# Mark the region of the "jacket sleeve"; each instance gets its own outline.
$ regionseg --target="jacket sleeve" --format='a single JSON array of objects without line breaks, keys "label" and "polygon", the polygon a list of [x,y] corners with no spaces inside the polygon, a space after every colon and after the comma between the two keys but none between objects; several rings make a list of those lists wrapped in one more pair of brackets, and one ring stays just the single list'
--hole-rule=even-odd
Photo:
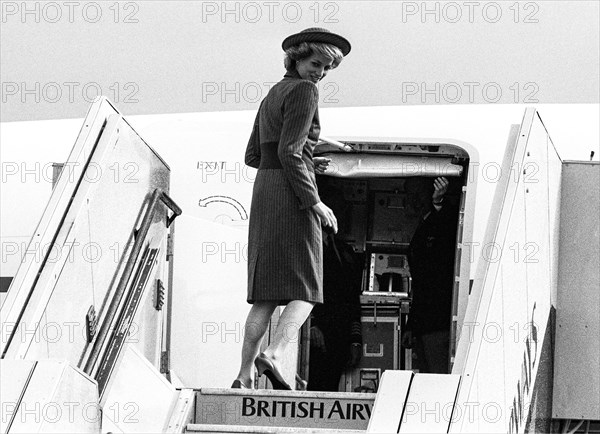
[{"label": "jacket sleeve", "polygon": [[259,107],[254,123],[253,128],[247,147],[245,155],[245,164],[251,167],[255,168],[259,167],[261,158],[260,153],[260,146],[259,123],[259,119],[260,109]]},{"label": "jacket sleeve", "polygon": [[286,176],[300,202],[300,209],[307,209],[320,201],[316,186],[312,181],[310,174],[302,157],[302,153],[306,142],[314,115],[317,109],[318,99],[318,91],[316,86],[308,81],[301,81],[285,97],[282,129],[278,149],[278,156]]}]

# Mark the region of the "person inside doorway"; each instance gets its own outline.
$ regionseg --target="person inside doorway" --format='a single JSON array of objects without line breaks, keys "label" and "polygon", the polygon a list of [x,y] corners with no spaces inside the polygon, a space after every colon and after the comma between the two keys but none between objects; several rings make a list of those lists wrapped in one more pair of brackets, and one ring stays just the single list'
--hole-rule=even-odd
[{"label": "person inside doorway", "polygon": [[458,206],[447,194],[450,184],[446,177],[437,177],[433,183],[433,194],[430,190],[416,192],[427,200],[422,217],[410,243],[408,258],[412,280],[412,301],[407,323],[402,336],[402,345],[408,348],[413,347],[416,353],[419,371],[429,373],[449,373],[449,346],[456,243],[456,232],[458,220]]}]

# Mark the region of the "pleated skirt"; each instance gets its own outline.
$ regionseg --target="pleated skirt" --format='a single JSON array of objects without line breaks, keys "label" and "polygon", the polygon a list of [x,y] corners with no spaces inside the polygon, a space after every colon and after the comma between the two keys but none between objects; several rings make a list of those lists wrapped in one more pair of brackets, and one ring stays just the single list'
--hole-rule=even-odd
[{"label": "pleated skirt", "polygon": [[249,222],[248,257],[248,289],[247,302],[252,303],[259,301],[273,301],[283,306],[293,300],[301,300],[318,303],[323,303],[323,262],[321,229],[318,216],[312,208],[300,209],[298,200],[282,169],[259,169],[254,183]]}]

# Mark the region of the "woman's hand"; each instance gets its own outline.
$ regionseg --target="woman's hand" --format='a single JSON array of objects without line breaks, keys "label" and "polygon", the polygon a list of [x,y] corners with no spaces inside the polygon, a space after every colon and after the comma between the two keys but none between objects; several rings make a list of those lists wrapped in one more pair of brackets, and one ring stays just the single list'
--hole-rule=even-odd
[{"label": "woman's hand", "polygon": [[313,161],[315,170],[316,173],[320,174],[324,174],[328,167],[330,162],[331,162],[331,159],[326,157],[313,157]]},{"label": "woman's hand", "polygon": [[317,213],[320,219],[322,225],[326,227],[332,228],[334,233],[337,233],[338,229],[337,220],[332,210],[328,207],[322,202],[318,202],[318,203],[312,206],[313,210]]}]

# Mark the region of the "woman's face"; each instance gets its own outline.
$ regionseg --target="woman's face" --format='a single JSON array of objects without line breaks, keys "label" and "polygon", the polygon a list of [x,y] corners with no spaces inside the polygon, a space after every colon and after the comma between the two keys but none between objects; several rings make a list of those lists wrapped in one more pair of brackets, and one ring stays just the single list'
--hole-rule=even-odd
[{"label": "woman's face", "polygon": [[300,76],[304,79],[310,80],[315,84],[327,75],[332,66],[333,61],[334,60],[317,53],[315,53],[310,56],[301,60],[296,61],[296,68]]}]

